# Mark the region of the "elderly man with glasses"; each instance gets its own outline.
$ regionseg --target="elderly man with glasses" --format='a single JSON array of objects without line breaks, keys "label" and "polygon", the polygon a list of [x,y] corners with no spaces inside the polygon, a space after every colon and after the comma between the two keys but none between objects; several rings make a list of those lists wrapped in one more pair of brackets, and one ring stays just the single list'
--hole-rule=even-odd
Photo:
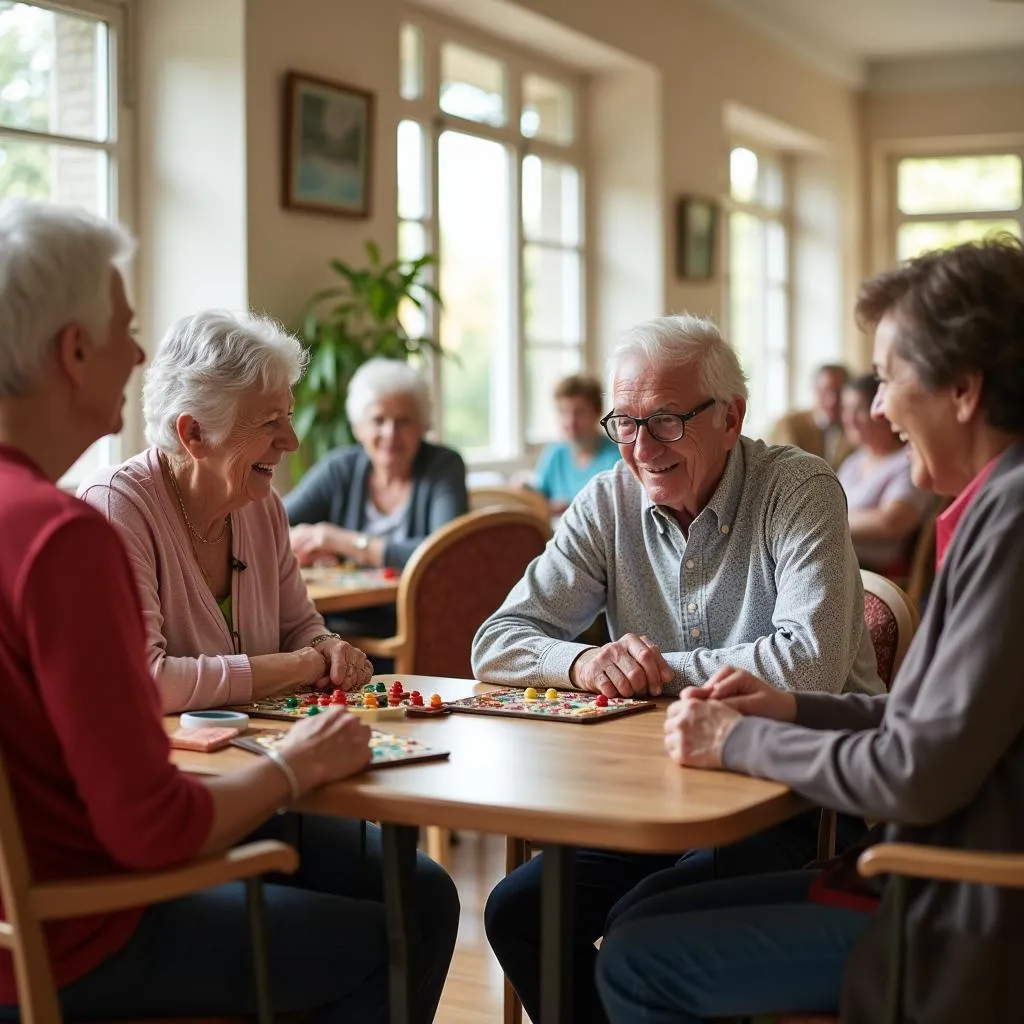
[{"label": "elderly man with glasses", "polygon": [[[666,316],[629,330],[610,360],[613,410],[600,422],[623,454],[619,466],[596,477],[571,505],[551,542],[474,640],[473,667],[477,679],[508,685],[572,688],[617,696],[675,694],[690,686],[703,686],[726,666],[742,668],[782,689],[835,693],[883,691],[863,614],[863,590],[849,531],[843,490],[826,462],[792,447],[767,446],[741,435],[747,400],[746,380],[734,352],[713,324],[692,316]],[[707,879],[800,867],[815,856],[817,815],[812,811],[758,836],[717,851],[689,851],[676,858],[581,849],[576,857],[576,1021],[605,1020],[594,986],[595,942],[613,905],[637,885],[653,893]],[[489,941],[533,1020],[539,1012],[541,856],[504,878],[488,899],[485,918]],[[593,648],[573,640],[604,610],[613,642]],[[864,823],[840,818],[839,839],[845,846],[860,836]]]}]

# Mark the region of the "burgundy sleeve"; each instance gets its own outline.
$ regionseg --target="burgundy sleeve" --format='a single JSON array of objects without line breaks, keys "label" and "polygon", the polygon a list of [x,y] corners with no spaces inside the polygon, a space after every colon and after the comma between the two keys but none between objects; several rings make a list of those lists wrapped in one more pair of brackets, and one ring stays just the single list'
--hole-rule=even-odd
[{"label": "burgundy sleeve", "polygon": [[115,531],[99,514],[84,508],[54,522],[54,527],[40,535],[36,550],[28,553],[27,567],[16,596],[41,697],[98,838],[116,860],[131,870],[158,870],[195,857],[212,827],[213,801],[205,785],[182,773],[169,762],[169,742],[161,723],[159,698],[146,664],[146,644],[138,596],[124,549]]}]

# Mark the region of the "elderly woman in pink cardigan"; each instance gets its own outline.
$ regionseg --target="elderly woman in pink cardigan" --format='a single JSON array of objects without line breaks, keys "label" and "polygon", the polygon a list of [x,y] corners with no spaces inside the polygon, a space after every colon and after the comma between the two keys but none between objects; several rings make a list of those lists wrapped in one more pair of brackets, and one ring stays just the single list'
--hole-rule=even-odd
[{"label": "elderly woman in pink cardigan", "polygon": [[167,332],[145,377],[144,398],[147,437],[152,447],[85,484],[78,494],[119,528],[134,568],[144,612],[150,666],[166,712],[248,702],[301,684],[314,683],[350,689],[365,683],[373,672],[365,655],[328,630],[309,598],[290,544],[286,513],[272,486],[275,465],[298,444],[291,422],[293,386],[303,370],[305,354],[299,342],[266,317],[209,310],[177,321]]}]

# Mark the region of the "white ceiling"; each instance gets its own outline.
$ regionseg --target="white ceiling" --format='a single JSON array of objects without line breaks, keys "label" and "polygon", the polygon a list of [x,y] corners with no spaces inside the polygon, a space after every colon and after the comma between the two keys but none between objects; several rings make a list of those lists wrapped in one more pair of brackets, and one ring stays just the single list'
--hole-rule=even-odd
[{"label": "white ceiling", "polygon": [[711,0],[739,15],[794,36],[807,45],[822,44],[846,56],[866,60],[943,53],[956,53],[1024,47],[1024,2],[1020,0]]}]

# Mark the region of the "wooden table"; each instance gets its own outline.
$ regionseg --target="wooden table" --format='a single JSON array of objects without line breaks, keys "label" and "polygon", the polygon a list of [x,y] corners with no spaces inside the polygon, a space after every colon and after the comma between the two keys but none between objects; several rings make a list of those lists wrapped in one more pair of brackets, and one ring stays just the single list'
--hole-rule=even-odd
[{"label": "wooden table", "polygon": [[310,569],[302,571],[310,597],[321,614],[338,613],[392,604],[396,601],[400,578],[396,575],[392,578],[385,578],[379,570],[363,570]]},{"label": "wooden table", "polygon": [[[665,757],[662,740],[664,701],[658,709],[610,721],[585,725],[459,714],[436,718],[386,722],[382,729],[415,737],[452,752],[448,761],[381,769],[327,786],[303,798],[295,810],[382,822],[386,904],[392,939],[392,1021],[406,1023],[413,998],[407,965],[416,952],[409,947],[408,901],[402,895],[411,890],[417,827],[428,825],[525,837],[544,849],[542,925],[542,1024],[561,1024],[571,1018],[573,848],[585,846],[649,853],[671,853],[734,842],[795,815],[808,805],[782,785],[729,773],[680,769]],[[220,773],[248,763],[252,755],[232,747],[213,754],[174,751],[175,762],[189,771]],[[400,676],[406,686],[454,700],[489,688],[472,681]]]}]

